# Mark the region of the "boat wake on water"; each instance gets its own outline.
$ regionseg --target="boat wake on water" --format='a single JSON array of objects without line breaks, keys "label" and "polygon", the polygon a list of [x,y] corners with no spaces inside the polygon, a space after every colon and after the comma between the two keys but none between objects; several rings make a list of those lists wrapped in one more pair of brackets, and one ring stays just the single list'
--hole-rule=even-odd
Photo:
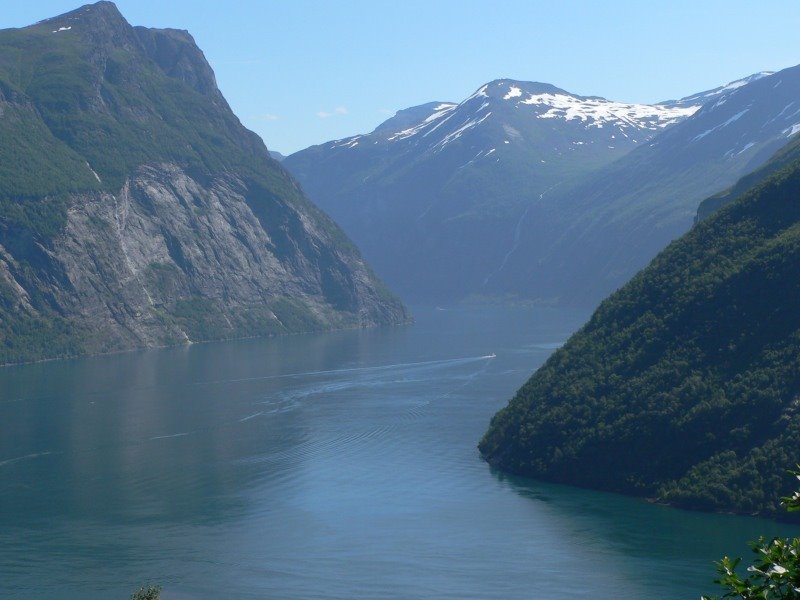
[{"label": "boat wake on water", "polygon": [[338,369],[298,372],[283,374],[256,376],[243,378],[223,379],[197,382],[193,385],[210,385],[242,383],[263,380],[279,379],[323,375],[331,375],[364,372],[369,372],[403,368],[424,367],[464,364],[471,362],[496,358],[496,354],[492,353],[487,355],[425,361],[358,367],[350,367]]}]

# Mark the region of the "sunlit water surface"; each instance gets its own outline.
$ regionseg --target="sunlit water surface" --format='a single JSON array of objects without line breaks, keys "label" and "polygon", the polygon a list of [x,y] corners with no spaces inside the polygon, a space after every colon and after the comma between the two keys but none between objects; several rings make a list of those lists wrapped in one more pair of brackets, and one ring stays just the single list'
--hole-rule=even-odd
[{"label": "sunlit water surface", "polygon": [[164,585],[164,598],[692,598],[714,590],[712,561],[724,554],[748,555],[747,541],[760,535],[798,534],[789,526],[749,518],[691,513],[652,505],[640,500],[501,476],[482,462],[475,447],[490,418],[548,355],[579,327],[586,314],[549,309],[477,307],[446,310],[416,308],[416,326],[210,344],[0,369],[0,598],[124,598],[147,580]]}]

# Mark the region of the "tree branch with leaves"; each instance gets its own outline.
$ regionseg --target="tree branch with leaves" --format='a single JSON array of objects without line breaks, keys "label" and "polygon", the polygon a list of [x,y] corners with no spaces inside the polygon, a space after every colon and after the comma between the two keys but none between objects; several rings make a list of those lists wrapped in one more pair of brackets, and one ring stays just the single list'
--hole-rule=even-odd
[{"label": "tree branch with leaves", "polygon": [[[757,556],[752,565],[747,568],[747,574],[743,577],[735,571],[741,562],[740,558],[732,559],[726,556],[716,564],[720,578],[714,581],[727,590],[721,599],[767,600],[800,599],[800,538],[776,538],[768,541],[762,536],[758,541],[751,543],[751,549]],[[790,513],[800,511],[800,491],[796,491],[792,496],[781,498],[782,503]],[[702,600],[719,600],[718,596],[702,596]],[[790,472],[800,481],[800,464],[798,470]]]}]

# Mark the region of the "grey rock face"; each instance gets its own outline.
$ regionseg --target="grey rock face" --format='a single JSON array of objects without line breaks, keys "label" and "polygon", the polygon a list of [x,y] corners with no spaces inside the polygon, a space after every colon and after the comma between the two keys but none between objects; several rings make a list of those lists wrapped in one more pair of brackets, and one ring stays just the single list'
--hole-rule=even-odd
[{"label": "grey rock face", "polygon": [[326,215],[306,199],[296,182],[269,154],[260,137],[243,127],[217,88],[213,71],[187,31],[132,28],[111,2],[96,3],[20,30],[0,30],[4,56],[24,56],[31,71],[6,68],[0,59],[0,337],[0,364],[176,343],[405,322],[409,318],[403,306],[372,273],[353,244]]},{"label": "grey rock face", "polygon": [[90,332],[86,351],[105,351],[213,339],[403,322],[408,318],[401,304],[384,290],[352,246],[338,247],[313,216],[300,210],[286,211],[285,218],[264,226],[250,205],[258,200],[242,180],[232,173],[201,184],[173,163],[141,166],[117,194],[89,193],[73,199],[63,233],[53,240],[52,247],[40,249],[46,263],[34,280],[18,282],[11,273],[19,271],[12,254],[0,246],[0,278],[15,291],[19,309],[33,312],[26,287],[35,287],[37,294],[50,299],[51,308]]}]

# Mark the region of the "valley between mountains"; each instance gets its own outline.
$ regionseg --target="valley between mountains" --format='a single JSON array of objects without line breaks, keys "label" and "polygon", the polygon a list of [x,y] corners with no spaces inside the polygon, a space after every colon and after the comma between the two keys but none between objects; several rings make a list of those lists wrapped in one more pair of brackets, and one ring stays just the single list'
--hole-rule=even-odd
[{"label": "valley between mountains", "polygon": [[680,99],[642,105],[573,93],[548,83],[496,78],[459,102],[433,101],[399,111],[372,131],[310,147],[288,156],[272,151],[241,123],[218,88],[212,67],[188,31],[130,26],[113,3],[102,1],[23,28],[0,30],[0,363],[6,364],[214,340],[404,324],[413,320],[403,302],[446,308],[484,302],[596,310],[590,320],[539,369],[492,421],[479,449],[493,467],[516,474],[652,498],[685,507],[778,516],[780,495],[789,492],[785,469],[800,460],[796,399],[800,396],[797,239],[800,159],[800,67],[759,73]]},{"label": "valley between mountains", "polygon": [[597,308],[590,321],[545,363],[494,418],[479,447],[486,461],[501,470],[555,482],[644,496],[688,508],[785,517],[779,499],[793,490],[787,467],[800,462],[796,400],[800,391],[796,284],[800,263],[794,249],[799,196],[800,66],[773,73],[764,72],[682,99],[645,107],[576,95],[546,84],[503,80],[489,82],[461,103],[436,102],[401,111],[370,133],[315,146],[286,157],[284,162],[310,194],[356,240],[381,276],[403,295],[423,302],[516,301]]},{"label": "valley between mountains", "polygon": [[[0,31],[0,598],[55,598],[179,598],[685,598],[712,587],[715,559],[744,554],[751,538],[759,562],[738,581],[733,560],[716,563],[732,598],[764,579],[771,597],[797,597],[800,574],[798,522],[795,466],[800,460],[800,67],[758,70],[792,63],[761,42],[800,15],[790,2],[763,30],[762,8],[721,12],[681,2],[625,13],[618,2],[564,9],[560,3],[434,4],[345,3],[167,2],[103,0],[74,9],[63,0],[6,4]],[[580,82],[649,98],[647,104],[600,96]],[[709,89],[652,102],[681,81]],[[279,151],[334,137],[287,155]],[[131,25],[131,20],[193,29]]]},{"label": "valley between mountains", "polygon": [[798,131],[800,71],[794,68],[777,73],[760,73],[687,98],[647,106],[576,95],[547,84],[502,80],[487,83],[461,103],[436,102],[401,111],[370,133],[308,148],[287,157],[283,164],[296,176],[311,198],[338,221],[385,280],[404,297],[422,302],[453,302],[470,298],[521,299],[546,304],[593,306],[628,280],[664,247],[691,227],[699,203],[765,162]]}]

